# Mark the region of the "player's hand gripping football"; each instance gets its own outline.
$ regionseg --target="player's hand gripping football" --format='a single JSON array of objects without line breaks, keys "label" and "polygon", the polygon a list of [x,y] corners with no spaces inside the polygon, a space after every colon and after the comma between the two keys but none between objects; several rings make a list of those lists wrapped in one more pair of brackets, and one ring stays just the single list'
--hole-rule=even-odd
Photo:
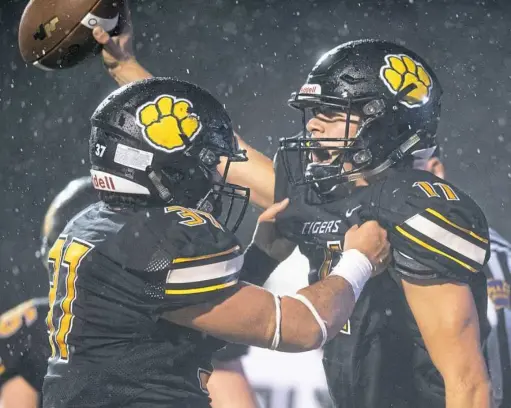
[{"label": "player's hand gripping football", "polygon": [[343,250],[356,249],[365,255],[373,265],[373,276],[374,276],[384,271],[390,263],[391,257],[390,244],[387,239],[387,232],[375,221],[370,221],[363,223],[360,227],[357,225],[352,226],[347,232],[345,236],[344,246]]},{"label": "player's hand gripping football", "polygon": [[99,26],[94,28],[93,33],[95,40],[103,46],[102,55],[103,61],[109,73],[116,81],[121,86],[136,81],[152,77],[152,75],[141,66],[137,61],[134,55],[133,48],[133,29],[130,11],[128,4],[128,0],[118,0],[122,3],[120,8],[121,10],[120,15],[122,31],[116,36],[111,36]]},{"label": "player's hand gripping football", "polygon": [[114,69],[120,64],[129,60],[134,60],[132,37],[133,32],[130,11],[127,0],[120,0],[121,4],[120,11],[120,25],[123,29],[118,36],[111,37],[102,27],[96,26],[93,31],[93,35],[97,42],[103,45],[102,55],[105,66],[109,69]]},{"label": "player's hand gripping football", "polygon": [[284,261],[293,251],[296,245],[282,236],[277,229],[275,225],[275,219],[277,214],[285,210],[289,203],[289,199],[287,198],[284,200],[274,204],[265,210],[258,218],[258,224],[255,231],[252,242],[255,245],[274,259],[280,262]]}]

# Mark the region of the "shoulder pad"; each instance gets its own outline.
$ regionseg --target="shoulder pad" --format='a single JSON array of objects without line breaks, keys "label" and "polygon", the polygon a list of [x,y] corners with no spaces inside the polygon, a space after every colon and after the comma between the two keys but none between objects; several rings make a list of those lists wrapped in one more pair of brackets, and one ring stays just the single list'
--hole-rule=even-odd
[{"label": "shoulder pad", "polygon": [[[380,196],[379,219],[389,232],[389,239],[394,250],[426,267],[427,273],[435,275],[439,278],[446,278],[466,282],[485,265],[489,257],[489,233],[486,219],[481,209],[470,197],[448,182],[442,180],[427,172],[413,170],[405,173],[396,172],[383,183]],[[425,272],[418,268],[416,277],[421,277]]]},{"label": "shoulder pad", "polygon": [[[165,286],[165,292],[166,296],[189,297],[193,295],[202,295],[210,293],[217,293],[222,289],[232,286],[237,283],[243,262],[243,249],[235,235],[225,229],[211,214],[194,209],[177,206],[170,206],[161,210],[168,219],[168,227],[164,229],[164,240],[162,244],[164,252],[172,256],[167,259],[168,265]],[[155,254],[147,267],[149,271],[160,264],[159,255]],[[161,217],[156,217],[164,222]]]}]

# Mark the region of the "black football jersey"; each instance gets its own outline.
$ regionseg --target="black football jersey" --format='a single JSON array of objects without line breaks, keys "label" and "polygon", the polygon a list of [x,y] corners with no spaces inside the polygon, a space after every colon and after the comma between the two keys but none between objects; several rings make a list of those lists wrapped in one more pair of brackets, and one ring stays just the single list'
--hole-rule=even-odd
[{"label": "black football jersey", "polygon": [[51,355],[44,383],[44,407],[209,407],[209,400],[205,384],[211,372],[211,354],[225,345],[221,341],[162,319],[163,312],[214,299],[236,284],[243,261],[242,249],[239,241],[208,213],[178,206],[144,209],[114,209],[101,202],[91,206],[71,220],[49,253],[49,261],[53,268],[53,280],[50,291],[50,310],[47,321],[50,335]]},{"label": "black football jersey", "polygon": [[358,408],[445,407],[445,396],[442,377],[434,366],[427,352],[416,322],[406,301],[400,279],[427,281],[460,282],[470,285],[480,318],[482,339],[487,334],[486,319],[486,279],[481,270],[489,258],[488,229],[484,214],[473,200],[453,185],[425,171],[389,169],[365,187],[342,186],[333,192],[329,203],[320,202],[308,186],[291,187],[277,156],[276,167],[277,178],[276,199],[290,198],[290,205],[277,219],[277,226],[284,235],[298,243],[302,253],[308,257],[311,267],[309,279],[311,283],[327,276],[342,255],[344,235],[351,226],[375,219],[386,229],[393,250],[394,260],[386,272],[370,280],[364,288],[349,321],[338,335],[325,346],[324,364],[330,391],[337,407]]},{"label": "black football jersey", "polygon": [[48,298],[35,298],[24,302],[9,310],[4,310],[0,316],[0,387],[10,379],[19,376],[25,379],[36,391],[41,392],[43,380],[47,367],[47,361],[49,354],[49,345],[45,320],[48,310]]}]

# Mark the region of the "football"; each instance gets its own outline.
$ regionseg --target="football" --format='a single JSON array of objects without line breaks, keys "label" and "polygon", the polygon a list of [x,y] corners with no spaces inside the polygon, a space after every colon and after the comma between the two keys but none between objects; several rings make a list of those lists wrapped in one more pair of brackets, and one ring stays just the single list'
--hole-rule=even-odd
[{"label": "football", "polygon": [[95,55],[100,52],[101,46],[93,39],[92,30],[98,24],[111,34],[120,30],[122,0],[31,0],[26,7],[21,18],[18,36],[19,48],[24,61],[44,70],[63,69],[73,67],[87,58]]}]

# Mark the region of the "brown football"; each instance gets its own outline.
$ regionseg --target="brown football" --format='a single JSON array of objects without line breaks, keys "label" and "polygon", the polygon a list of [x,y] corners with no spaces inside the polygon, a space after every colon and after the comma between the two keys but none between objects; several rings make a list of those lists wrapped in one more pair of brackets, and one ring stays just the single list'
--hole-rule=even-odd
[{"label": "brown football", "polygon": [[76,65],[87,58],[97,54],[101,49],[92,36],[92,30],[96,25],[100,25],[107,31],[111,33],[119,29],[121,0],[31,0],[26,7],[21,18],[18,37],[20,51],[24,61],[46,70],[69,68]]}]

